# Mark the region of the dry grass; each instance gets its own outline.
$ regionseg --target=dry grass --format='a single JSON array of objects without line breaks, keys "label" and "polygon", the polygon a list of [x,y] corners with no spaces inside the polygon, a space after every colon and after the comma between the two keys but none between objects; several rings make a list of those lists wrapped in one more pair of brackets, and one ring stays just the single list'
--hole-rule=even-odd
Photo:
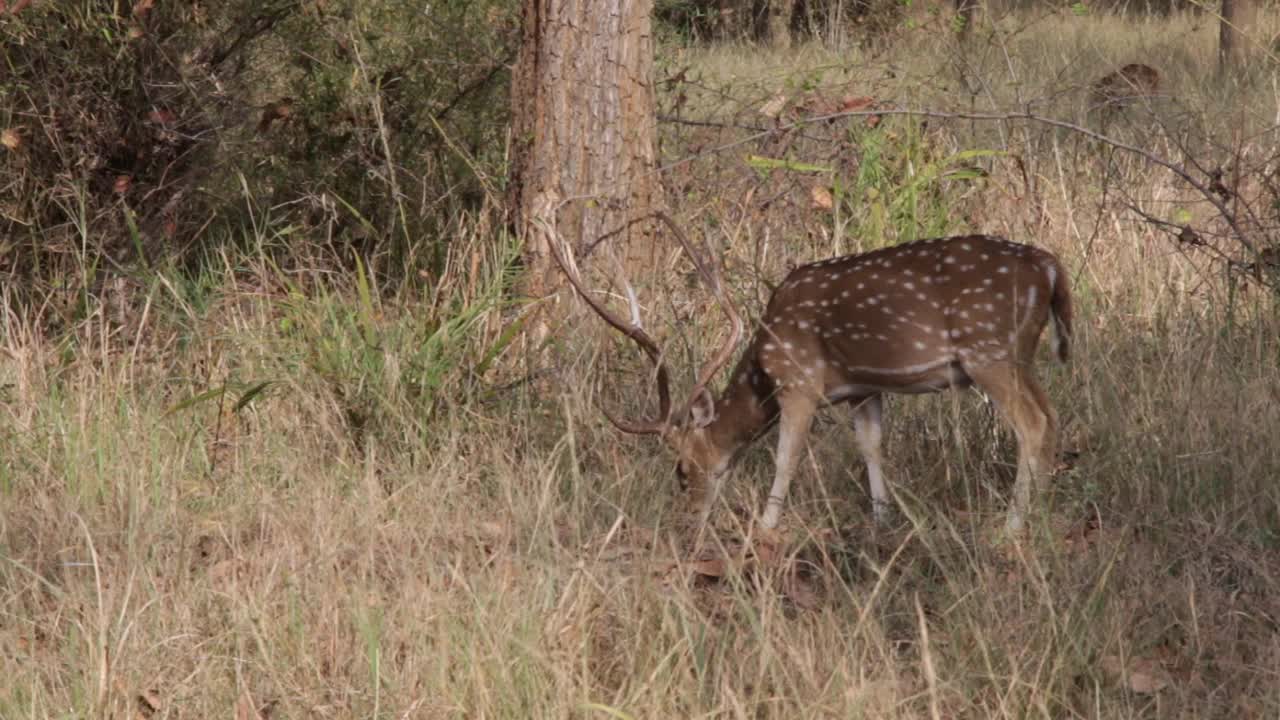
[{"label": "dry grass", "polygon": [[[1274,717],[1280,710],[1280,442],[1276,298],[1254,288],[1230,290],[1201,255],[1187,254],[1101,197],[1103,174],[1090,159],[1074,165],[1016,133],[1033,149],[1042,212],[1009,201],[1011,165],[997,161],[990,182],[954,196],[953,227],[1005,233],[1053,248],[1074,271],[1078,323],[1073,363],[1042,366],[1075,466],[1057,476],[1031,539],[1017,546],[995,538],[1012,473],[1013,441],[969,393],[891,400],[885,449],[904,512],[895,527],[874,527],[850,430],[836,411],[818,426],[771,562],[742,559],[738,549],[772,466],[768,438],[741,459],[706,555],[691,554],[669,460],[652,441],[619,437],[602,421],[589,391],[599,345],[586,333],[564,333],[562,379],[486,392],[524,369],[510,348],[480,384],[469,373],[496,340],[507,311],[490,300],[501,258],[481,252],[493,237],[473,232],[457,244],[458,271],[438,294],[366,301],[356,280],[322,284],[257,268],[186,283],[160,274],[129,312],[97,314],[64,338],[45,338],[34,319],[6,313],[0,329],[0,667],[0,717],[682,717],[775,718]],[[690,172],[718,177],[723,192],[686,197],[689,224],[713,216],[738,295],[755,311],[761,294],[751,269],[776,280],[785,264],[874,242],[834,232],[832,218],[808,206],[807,185],[771,185],[783,197],[765,212],[740,199],[757,175],[711,160]],[[1162,173],[1136,164],[1119,168],[1128,196],[1177,206],[1183,199]],[[683,284],[663,306],[680,317],[715,318]],[[929,136],[940,148],[973,147],[970,137],[948,125]],[[427,354],[441,319],[474,313]],[[712,323],[692,323],[693,346],[715,333]],[[801,49],[787,83],[817,50]],[[233,382],[227,398],[200,394]]]}]

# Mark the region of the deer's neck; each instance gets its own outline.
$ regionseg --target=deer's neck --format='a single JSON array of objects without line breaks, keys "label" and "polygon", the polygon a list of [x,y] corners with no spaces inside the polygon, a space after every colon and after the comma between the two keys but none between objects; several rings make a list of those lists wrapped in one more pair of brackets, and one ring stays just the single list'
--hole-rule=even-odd
[{"label": "deer's neck", "polygon": [[718,446],[736,451],[750,442],[767,430],[778,419],[779,407],[775,397],[774,383],[760,367],[757,361],[756,343],[754,341],[740,359],[725,388],[716,403],[716,420],[706,429]]}]

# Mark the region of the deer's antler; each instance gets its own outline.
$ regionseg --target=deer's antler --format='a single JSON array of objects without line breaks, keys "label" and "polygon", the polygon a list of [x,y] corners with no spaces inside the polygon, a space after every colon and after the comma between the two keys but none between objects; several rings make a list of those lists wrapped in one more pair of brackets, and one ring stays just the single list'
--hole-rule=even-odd
[{"label": "deer's antler", "polygon": [[729,336],[716,353],[703,367],[698,376],[697,382],[688,399],[682,407],[678,417],[683,418],[687,416],[693,405],[702,394],[709,392],[707,387],[718,371],[729,361],[743,334],[743,323],[739,314],[725,292],[717,264],[713,262],[709,263],[699,256],[686,234],[666,213],[658,211],[653,214],[671,230],[690,258],[704,283],[708,286],[720,307],[730,321],[731,328]]},{"label": "deer's antler", "polygon": [[[629,285],[627,291],[632,318],[628,323],[611,312],[584,287],[572,253],[549,220],[542,219],[541,223],[551,242],[552,255],[579,296],[607,323],[639,345],[655,367],[659,398],[659,412],[656,418],[638,423],[623,421],[604,408],[608,420],[622,431],[637,434],[663,434],[672,427],[672,419],[669,384],[669,373],[658,345],[641,325],[639,306]],[[708,393],[707,386],[717,373],[730,359],[743,334],[743,322],[724,290],[717,265],[701,257],[688,237],[669,215],[658,210],[651,215],[664,223],[674,234],[731,324],[730,334],[712,359],[703,366],[688,400],[683,404],[677,417],[684,419],[702,394]]]},{"label": "deer's antler", "polygon": [[635,434],[662,434],[670,427],[671,407],[669,384],[669,373],[658,345],[641,326],[639,308],[633,292],[627,292],[632,314],[632,323],[625,322],[612,313],[583,286],[571,249],[567,247],[552,223],[544,219],[541,223],[549,239],[553,257],[579,296],[603,319],[611,326],[635,342],[645,353],[655,367],[659,399],[659,412],[656,418],[637,423],[622,420],[602,406],[603,411],[610,422],[624,432]]}]

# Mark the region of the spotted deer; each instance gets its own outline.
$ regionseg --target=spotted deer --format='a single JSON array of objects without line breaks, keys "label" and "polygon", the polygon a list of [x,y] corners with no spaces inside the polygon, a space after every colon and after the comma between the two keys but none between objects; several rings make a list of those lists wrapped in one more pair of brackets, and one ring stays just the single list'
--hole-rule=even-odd
[{"label": "spotted deer", "polygon": [[700,258],[682,231],[666,215],[658,214],[680,242],[732,325],[727,340],[700,373],[688,400],[673,415],[668,370],[659,345],[640,327],[638,307],[632,303],[632,323],[618,318],[584,287],[575,266],[557,251],[553,253],[579,295],[610,325],[633,340],[654,364],[660,408],[655,418],[635,423],[604,413],[623,432],[660,435],[678,457],[677,473],[689,488],[704,519],[736,454],[776,424],[780,427],[774,480],[760,522],[769,529],[776,526],[815,413],[823,406],[841,403],[851,405],[856,441],[866,463],[875,516],[882,521],[889,506],[881,452],[882,398],[885,393],[925,393],[974,385],[991,397],[1017,435],[1018,468],[1006,527],[1015,532],[1023,528],[1036,480],[1053,470],[1057,416],[1034,374],[1033,359],[1043,328],[1053,318],[1056,356],[1068,361],[1072,314],[1068,280],[1057,257],[1044,250],[984,234],[925,240],[804,265],[792,270],[773,293],[758,327],[717,400],[707,389],[712,377],[727,363],[742,334],[742,321],[722,288],[717,268]]},{"label": "spotted deer", "polygon": [[1160,75],[1156,69],[1148,65],[1133,63],[1125,66],[1100,78],[1091,86],[1089,95],[1090,109],[1097,109],[1105,116],[1115,111],[1127,107],[1140,99],[1152,97],[1160,91]]}]

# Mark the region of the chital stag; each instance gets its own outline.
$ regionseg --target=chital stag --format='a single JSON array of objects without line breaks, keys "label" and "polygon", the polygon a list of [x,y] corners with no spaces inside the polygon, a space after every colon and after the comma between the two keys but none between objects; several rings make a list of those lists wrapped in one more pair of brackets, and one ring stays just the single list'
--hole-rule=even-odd
[{"label": "chital stag", "polygon": [[575,289],[604,320],[639,344],[655,366],[660,409],[656,418],[640,423],[625,422],[608,413],[611,421],[624,432],[659,434],[678,455],[678,473],[694,493],[704,518],[736,453],[777,423],[780,427],[775,477],[761,521],[766,528],[776,526],[815,413],[826,404],[846,403],[852,406],[856,440],[866,463],[875,515],[882,519],[889,503],[880,450],[883,393],[924,393],[975,385],[992,398],[1015,432],[1018,444],[1018,469],[1007,524],[1010,531],[1019,531],[1029,510],[1034,482],[1052,469],[1055,456],[1056,415],[1033,373],[1033,359],[1043,327],[1053,318],[1056,355],[1066,362],[1071,331],[1071,298],[1066,274],[1054,254],[986,234],[918,241],[863,254],[825,260],[795,268],[774,292],[758,328],[717,400],[711,397],[706,385],[729,358],[741,334],[741,323],[722,289],[716,271],[701,260],[677,225],[659,214],[680,241],[734,325],[727,342],[701,372],[694,391],[678,413],[672,414],[667,368],[657,344],[638,324],[616,318],[585,288],[572,265],[555,253]]}]

